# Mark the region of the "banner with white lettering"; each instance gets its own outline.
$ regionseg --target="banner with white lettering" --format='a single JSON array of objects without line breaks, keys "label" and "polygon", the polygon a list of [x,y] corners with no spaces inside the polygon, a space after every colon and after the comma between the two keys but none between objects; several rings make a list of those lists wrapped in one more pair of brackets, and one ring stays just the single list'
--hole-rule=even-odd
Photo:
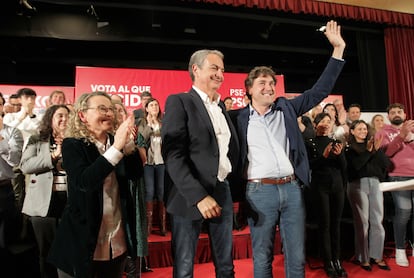
[{"label": "banner with white lettering", "polygon": [[3,95],[6,100],[6,104],[7,106],[9,95],[16,94],[19,89],[24,88],[29,88],[33,89],[36,93],[37,97],[36,98],[35,111],[41,111],[45,110],[49,96],[52,92],[56,90],[63,91],[65,95],[66,99],[66,103],[73,103],[74,99],[74,87],[58,86],[49,86],[27,85],[4,85],[0,84],[0,91]]},{"label": "banner with white lettering", "polygon": [[[192,83],[188,71],[168,70],[132,69],[118,68],[85,67],[76,67],[75,98],[84,93],[88,93],[94,91],[104,91],[110,94],[117,94],[123,97],[125,105],[129,111],[141,108],[141,97],[142,92],[147,91],[151,92],[152,96],[160,102],[161,109],[163,110],[166,98],[171,94],[189,91]],[[245,106],[243,99],[245,94],[244,83],[247,74],[243,73],[226,73],[224,75],[224,81],[219,91],[223,99],[228,96],[232,97],[233,101],[233,109],[237,109]],[[285,92],[283,75],[277,75],[276,96],[283,96]]]}]

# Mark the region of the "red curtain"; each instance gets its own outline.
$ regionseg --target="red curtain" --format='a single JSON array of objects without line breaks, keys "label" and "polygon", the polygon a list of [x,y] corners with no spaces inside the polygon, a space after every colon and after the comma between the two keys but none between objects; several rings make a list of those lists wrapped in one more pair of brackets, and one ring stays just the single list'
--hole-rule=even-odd
[{"label": "red curtain", "polygon": [[341,4],[329,3],[312,0],[186,0],[194,2],[214,3],[224,5],[229,5],[237,7],[242,7],[275,10],[296,13],[313,14],[321,16],[331,16],[337,18],[341,18],[378,23],[382,23],[388,26],[385,31],[384,36],[385,45],[389,92],[389,103],[399,102],[405,105],[408,119],[414,117],[413,105],[414,97],[414,52],[410,49],[413,45],[414,41],[414,15],[412,14],[381,10],[375,9]]},{"label": "red curtain", "polygon": [[297,13],[313,14],[323,16],[332,16],[338,18],[344,18],[365,21],[380,23],[385,23],[391,25],[414,27],[414,15],[410,14],[388,11],[355,6],[323,2],[312,0],[189,0],[193,2],[214,3],[224,5],[229,5],[237,7],[257,8],[262,9],[276,10]]},{"label": "red curtain", "polygon": [[385,28],[384,36],[388,79],[389,101],[392,103],[398,102],[405,105],[405,111],[407,114],[407,118],[413,119],[414,113],[414,53],[412,49],[414,42],[414,29],[395,27]]}]

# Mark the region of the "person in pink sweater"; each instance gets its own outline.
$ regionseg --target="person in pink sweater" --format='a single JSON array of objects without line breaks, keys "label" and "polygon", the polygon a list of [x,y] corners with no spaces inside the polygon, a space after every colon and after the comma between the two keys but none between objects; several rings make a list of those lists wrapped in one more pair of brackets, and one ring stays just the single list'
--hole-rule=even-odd
[{"label": "person in pink sweater", "polygon": [[[387,109],[388,117],[391,124],[385,125],[383,129],[376,133],[375,137],[382,141],[381,145],[384,149],[386,154],[391,160],[393,165],[389,171],[389,181],[401,181],[410,179],[414,179],[414,120],[407,120],[403,104],[395,103],[389,105]],[[409,263],[406,254],[406,239],[407,225],[410,219],[411,213],[414,209],[414,190],[405,190],[401,191],[391,191],[395,208],[395,214],[393,220],[394,237],[396,248],[396,262],[399,266],[408,267]],[[414,221],[412,221],[412,231],[414,236]]]}]

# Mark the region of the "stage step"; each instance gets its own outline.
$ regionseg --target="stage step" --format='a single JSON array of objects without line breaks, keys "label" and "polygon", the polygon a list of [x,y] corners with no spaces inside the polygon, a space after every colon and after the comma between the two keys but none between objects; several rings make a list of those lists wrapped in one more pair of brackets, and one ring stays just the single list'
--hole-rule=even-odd
[{"label": "stage step", "polygon": [[[161,236],[157,230],[153,230],[153,231],[149,238],[149,264],[151,268],[167,267],[172,266],[171,245],[171,234],[169,231],[166,236]],[[252,257],[251,241],[249,228],[245,227],[241,231],[233,230],[233,259],[246,259]],[[195,264],[212,262],[211,251],[210,251],[208,235],[205,233],[201,233],[199,240],[195,260]],[[277,232],[275,241],[274,254],[281,254],[282,250],[279,231]]]}]

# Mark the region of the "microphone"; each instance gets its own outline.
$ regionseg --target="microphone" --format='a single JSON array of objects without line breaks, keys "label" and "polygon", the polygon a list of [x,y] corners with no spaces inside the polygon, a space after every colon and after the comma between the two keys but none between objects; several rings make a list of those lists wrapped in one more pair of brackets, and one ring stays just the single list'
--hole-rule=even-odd
[{"label": "microphone", "polygon": [[316,29],[316,31],[324,33],[322,32],[325,32],[326,28],[326,26],[321,26],[320,28]]}]

